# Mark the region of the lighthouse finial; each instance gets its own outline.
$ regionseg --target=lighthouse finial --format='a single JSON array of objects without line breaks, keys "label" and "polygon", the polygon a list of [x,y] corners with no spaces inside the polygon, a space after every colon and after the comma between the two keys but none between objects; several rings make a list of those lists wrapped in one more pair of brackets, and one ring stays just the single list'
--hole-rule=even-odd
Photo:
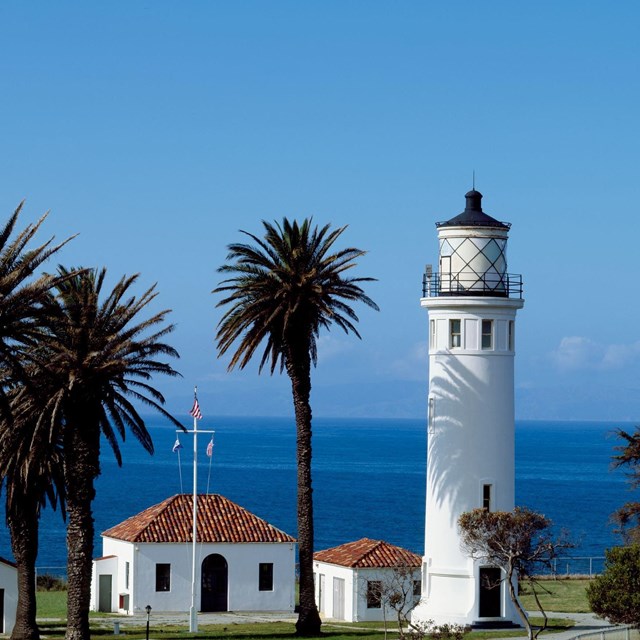
[{"label": "lighthouse finial", "polygon": [[472,190],[475,190],[475,170],[473,170],[472,175]]}]

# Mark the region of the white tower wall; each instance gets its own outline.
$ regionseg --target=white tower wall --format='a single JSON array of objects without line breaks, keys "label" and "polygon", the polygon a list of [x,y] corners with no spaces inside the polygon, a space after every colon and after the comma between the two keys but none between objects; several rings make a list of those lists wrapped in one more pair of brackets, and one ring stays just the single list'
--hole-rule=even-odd
[{"label": "white tower wall", "polygon": [[[425,620],[432,619],[438,624],[449,622],[470,624],[480,619],[478,607],[478,566],[461,550],[457,522],[461,513],[483,507],[487,485],[491,510],[509,511],[514,508],[515,472],[513,383],[514,373],[513,342],[515,324],[511,324],[512,345],[509,345],[509,323],[514,323],[516,310],[522,306],[523,301],[504,298],[443,298],[422,298],[421,305],[429,309],[431,343],[429,353],[429,405],[427,487],[422,611],[419,617]],[[520,621],[504,588],[501,620]],[[450,322],[460,320],[460,348],[450,348]],[[492,322],[491,348],[482,349],[482,319]],[[435,324],[435,333],[431,333],[432,320]]]}]

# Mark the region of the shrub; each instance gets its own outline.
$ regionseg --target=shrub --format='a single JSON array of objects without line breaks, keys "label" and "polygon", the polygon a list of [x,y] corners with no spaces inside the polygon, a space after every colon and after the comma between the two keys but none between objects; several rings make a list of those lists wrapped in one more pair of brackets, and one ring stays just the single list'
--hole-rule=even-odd
[{"label": "shrub", "polygon": [[37,589],[43,591],[63,591],[67,589],[67,582],[65,578],[49,574],[42,574],[37,576]]},{"label": "shrub", "polygon": [[586,590],[589,603],[593,612],[613,623],[618,623],[636,625],[640,625],[640,544],[634,544],[626,547],[615,547],[606,551],[605,569],[603,573],[596,577]]}]

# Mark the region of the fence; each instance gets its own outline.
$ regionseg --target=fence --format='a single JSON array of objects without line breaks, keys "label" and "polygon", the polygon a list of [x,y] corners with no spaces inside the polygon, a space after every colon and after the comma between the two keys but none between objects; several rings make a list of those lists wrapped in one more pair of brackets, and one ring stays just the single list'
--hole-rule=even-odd
[{"label": "fence", "polygon": [[613,627],[589,632],[574,636],[573,640],[640,640],[640,630],[628,627]]},{"label": "fence", "polygon": [[61,580],[66,581],[67,577],[67,566],[43,566],[41,567],[36,567],[35,571],[36,575],[36,583],[39,577],[40,578],[44,576],[49,576],[53,578]]},{"label": "fence", "polygon": [[558,576],[586,576],[591,577],[599,574],[603,571],[605,556],[591,557],[571,557],[567,556],[554,559],[553,564],[553,575]]}]

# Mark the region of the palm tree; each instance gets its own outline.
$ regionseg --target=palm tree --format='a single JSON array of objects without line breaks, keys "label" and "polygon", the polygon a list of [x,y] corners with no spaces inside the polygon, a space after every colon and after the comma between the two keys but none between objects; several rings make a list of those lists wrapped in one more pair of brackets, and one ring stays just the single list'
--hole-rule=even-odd
[{"label": "palm tree", "polygon": [[16,382],[29,383],[29,376],[25,376],[23,371],[24,359],[24,349],[34,345],[41,335],[42,326],[43,300],[52,287],[60,281],[60,277],[45,275],[34,278],[35,271],[52,255],[59,251],[71,238],[57,245],[52,244],[53,238],[34,248],[28,248],[30,243],[46,218],[46,213],[37,223],[28,225],[25,229],[14,236],[15,227],[24,203],[20,203],[0,232],[0,363],[4,371],[0,384],[0,409],[2,417],[7,418],[7,400],[4,389]]},{"label": "palm tree", "polygon": [[103,435],[115,454],[118,464],[122,462],[117,435],[124,440],[127,428],[149,453],[153,453],[153,444],[144,422],[132,401],[137,401],[159,412],[178,427],[183,426],[161,407],[165,399],[149,382],[154,374],[180,375],[167,363],[160,360],[165,356],[178,357],[177,351],[162,341],[175,327],[164,324],[168,310],[158,312],[145,320],[139,321],[139,316],[157,295],[154,286],[137,298],[129,293],[138,276],[123,277],[110,292],[102,296],[106,269],[74,271],[59,267],[58,273],[61,280],[49,302],[46,345],[35,364],[53,389],[47,396],[45,412],[52,430],[60,429],[63,451],[63,462],[68,520],[67,531],[68,565],[68,609],[66,639],[71,640],[89,640],[89,614],[94,530],[92,502],[95,495],[94,481],[100,473],[100,440]]},{"label": "palm tree", "polygon": [[355,266],[355,260],[365,253],[352,247],[331,253],[334,244],[347,227],[331,230],[329,224],[320,229],[307,218],[301,224],[284,218],[282,225],[263,222],[265,233],[264,240],[242,230],[255,244],[230,244],[226,263],[217,271],[230,275],[212,292],[226,295],[216,306],[229,305],[219,323],[216,337],[219,356],[223,355],[238,342],[227,369],[245,368],[262,342],[264,347],[259,367],[260,371],[268,362],[272,375],[279,364],[280,371],[286,370],[291,382],[297,434],[297,510],[300,576],[299,617],[296,625],[297,635],[319,635],[321,623],[314,597],[313,572],[313,555],[314,545],[311,460],[312,412],[310,402],[311,380],[311,365],[317,362],[317,338],[321,328],[327,329],[333,324],[360,337],[354,325],[358,319],[348,302],[362,302],[377,310],[377,306],[358,285],[373,278],[344,277],[346,272]]},{"label": "palm tree", "polygon": [[48,503],[55,509],[59,502],[64,517],[64,488],[61,441],[59,435],[50,431],[40,418],[42,414],[38,411],[40,395],[30,394],[29,389],[23,386],[13,388],[10,393],[11,419],[3,421],[0,431],[0,467],[3,471],[6,499],[6,518],[10,534],[12,549],[17,566],[18,586],[18,596],[15,622],[10,640],[36,640],[40,637],[36,617],[36,562],[38,551],[38,541],[40,510]]},{"label": "palm tree", "polygon": [[43,302],[52,286],[60,282],[60,277],[43,276],[34,277],[36,270],[69,240],[54,246],[53,238],[33,248],[29,246],[45,219],[46,213],[37,223],[28,225],[22,231],[14,233],[23,206],[22,202],[0,230],[0,365],[2,369],[0,376],[0,478],[6,490],[7,521],[10,531],[12,547],[18,570],[18,599],[13,638],[35,638],[39,636],[35,615],[35,562],[38,546],[38,520],[40,508],[48,496],[54,506],[56,501],[58,484],[54,469],[47,465],[55,463],[57,453],[53,450],[47,452],[43,463],[38,459],[46,445],[42,442],[26,444],[30,439],[23,427],[29,422],[24,415],[16,416],[16,401],[20,384],[23,392],[31,386],[31,377],[25,372],[26,352],[34,346],[42,335]]}]

